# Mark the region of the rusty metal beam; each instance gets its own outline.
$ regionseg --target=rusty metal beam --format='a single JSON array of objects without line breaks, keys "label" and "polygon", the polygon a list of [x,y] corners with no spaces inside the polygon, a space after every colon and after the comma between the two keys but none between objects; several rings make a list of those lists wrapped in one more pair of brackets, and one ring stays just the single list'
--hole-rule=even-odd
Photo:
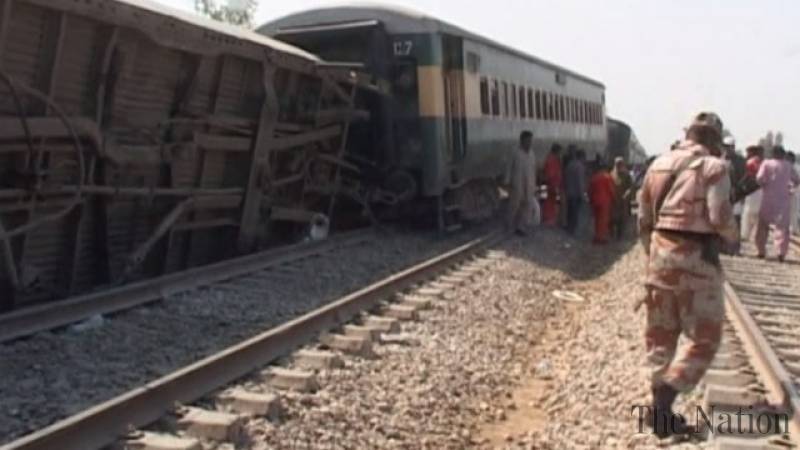
[{"label": "rusty metal beam", "polygon": [[323,74],[322,78],[323,82],[327,88],[331,90],[335,95],[340,100],[348,104],[350,100],[350,95],[335,81],[328,76]]},{"label": "rusty metal beam", "polygon": [[171,231],[176,232],[191,231],[211,228],[232,227],[239,227],[239,222],[233,219],[227,218],[218,218],[220,219],[215,219],[196,221],[181,223],[175,225]]},{"label": "rusty metal beam", "polygon": [[[212,87],[209,91],[207,101],[208,106],[207,115],[203,118],[206,122],[202,129],[207,133],[211,132],[212,127],[235,128],[252,128],[252,121],[239,122],[233,118],[222,118],[219,111],[221,91],[224,80],[224,73],[227,60],[225,54],[215,57],[213,61],[209,58],[205,59],[209,65],[213,64]],[[202,187],[206,178],[207,164],[207,152],[200,147],[195,153],[193,185],[197,187]],[[181,257],[181,264],[184,268],[190,266],[192,255],[193,241],[196,234],[188,232],[182,242]],[[188,221],[192,222],[197,219],[197,214],[193,211],[188,213]]]},{"label": "rusty metal beam", "polygon": [[263,196],[264,180],[265,174],[270,174],[270,155],[274,137],[274,131],[279,113],[279,106],[277,94],[274,87],[275,67],[266,59],[262,65],[262,73],[264,88],[264,97],[256,139],[253,147],[250,171],[245,200],[242,210],[242,215],[237,246],[240,252],[246,252],[254,249],[261,219],[260,208]]},{"label": "rusty metal beam", "polygon": [[195,200],[193,198],[189,198],[178,203],[161,221],[155,228],[149,237],[127,256],[124,272],[125,277],[130,276],[144,261],[146,257],[160,241],[163,236],[167,234],[177,221],[182,217],[186,210],[192,207]]},{"label": "rusty metal beam", "polygon": [[119,37],[119,27],[112,27],[103,51],[103,56],[97,76],[98,82],[95,105],[95,122],[102,125],[105,122],[104,117],[104,112],[110,81],[109,77],[113,56]]},{"label": "rusty metal beam", "polygon": [[288,136],[285,137],[275,138],[271,147],[273,151],[284,150],[309,144],[315,142],[334,138],[342,134],[342,127],[339,125],[335,125],[310,131],[305,133]]},{"label": "rusty metal beam", "polygon": [[[341,166],[337,165],[334,183],[334,192],[331,196],[328,211],[328,217],[332,219],[336,202],[337,195],[341,186]],[[340,146],[336,156],[338,160],[343,160],[349,134],[350,126],[350,122],[349,120],[345,122],[343,132],[341,137]],[[352,109],[355,103],[355,98],[358,91],[358,85],[352,85],[350,94],[347,100],[347,107]]]},{"label": "rusty metal beam", "polygon": [[[108,124],[108,118],[106,114],[107,107],[111,105],[115,83],[115,78],[112,69],[120,32],[119,26],[107,26],[104,31],[98,34],[96,45],[102,49],[102,57],[96,69],[97,90],[95,94],[94,113],[95,122],[101,130],[105,130]],[[94,263],[95,283],[106,283],[110,281],[111,275],[111,257],[109,248],[108,229],[108,210],[106,198],[95,197],[91,201],[91,205],[86,212],[93,215],[93,223],[95,228],[93,233]],[[90,184],[98,182],[105,182],[106,174],[105,162],[95,158],[96,171],[91,175],[93,179],[88,180]]]}]

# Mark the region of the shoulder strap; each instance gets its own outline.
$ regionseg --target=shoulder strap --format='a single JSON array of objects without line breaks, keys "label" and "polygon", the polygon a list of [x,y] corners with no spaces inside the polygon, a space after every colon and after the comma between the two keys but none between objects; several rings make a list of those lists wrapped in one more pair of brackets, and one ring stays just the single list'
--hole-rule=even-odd
[{"label": "shoulder strap", "polygon": [[660,215],[663,204],[667,197],[673,189],[675,181],[679,175],[689,168],[690,165],[698,159],[697,157],[693,156],[688,158],[674,170],[670,174],[665,187],[655,204],[656,217]]}]

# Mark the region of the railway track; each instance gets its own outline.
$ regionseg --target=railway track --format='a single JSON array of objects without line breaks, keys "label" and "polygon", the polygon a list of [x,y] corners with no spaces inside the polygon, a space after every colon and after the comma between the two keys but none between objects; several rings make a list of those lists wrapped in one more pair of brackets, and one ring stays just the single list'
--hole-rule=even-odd
[{"label": "railway track", "polygon": [[796,448],[800,440],[800,267],[797,262],[800,248],[795,240],[792,257],[784,264],[747,257],[725,258],[723,264],[727,279],[725,286],[727,320],[722,347],[706,378],[706,389],[703,404],[704,410],[735,414],[738,410],[751,414],[763,423],[734,425],[733,433],[725,433],[724,429],[708,430],[717,448],[728,449],[761,448],[766,449]]},{"label": "railway track", "polygon": [[[294,370],[265,366],[318,339],[323,349],[369,356],[372,343],[380,334],[393,332],[399,320],[414,319],[418,310],[429,306],[432,298],[443,294],[442,289],[469,279],[479,273],[483,266],[480,261],[463,263],[502,238],[499,232],[490,233],[368,286],[333,302],[232,346],[183,368],[3,446],[2,450],[40,449],[89,450],[120,443],[127,448],[201,448],[199,442],[235,440],[235,428],[241,415],[269,415],[276,407],[278,397],[236,387],[235,380],[256,373],[277,390],[314,390],[314,372],[306,370],[336,363],[338,355],[327,350],[300,352],[294,355]],[[171,423],[183,432],[181,436],[152,432],[164,423]],[[131,428],[143,429],[149,426],[151,430],[129,434]],[[176,403],[195,406],[175,410]],[[442,274],[460,264],[454,273]]]},{"label": "railway track", "polygon": [[292,264],[348,247],[364,243],[374,238],[373,231],[360,230],[341,234],[324,241],[296,244],[232,259],[118,287],[33,307],[24,308],[14,312],[0,315],[0,343],[32,335],[42,331],[54,329],[85,320],[94,316],[118,313],[153,302],[162,300],[178,292],[186,291],[246,274]]}]

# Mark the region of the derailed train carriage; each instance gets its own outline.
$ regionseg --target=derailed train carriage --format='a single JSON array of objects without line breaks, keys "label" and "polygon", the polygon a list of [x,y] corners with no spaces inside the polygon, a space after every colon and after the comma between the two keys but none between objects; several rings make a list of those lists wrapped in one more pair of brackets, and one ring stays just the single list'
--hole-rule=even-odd
[{"label": "derailed train carriage", "polygon": [[367,118],[359,103],[380,90],[351,68],[328,63],[307,52],[264,36],[171,10],[143,0],[0,0],[0,167],[0,309],[182,269],[250,251],[269,240],[269,228],[283,221],[308,222],[317,213],[330,214],[337,193],[345,192],[361,202],[363,193],[348,174],[357,169],[343,160],[349,132],[359,133],[357,119]]},{"label": "derailed train carriage", "polygon": [[533,130],[536,157],[541,162],[552,144],[575,145],[586,150],[590,158],[606,150],[605,89],[601,83],[442,21],[413,11],[377,6],[342,6],[310,10],[291,15],[262,26],[259,32],[300,47],[326,58],[360,63],[390,89],[392,95],[379,99],[371,118],[377,140],[361,142],[359,148],[370,149],[369,157],[374,179],[382,180],[384,188],[407,200],[438,199],[440,225],[447,226],[449,210],[464,218],[479,218],[493,213],[497,202],[497,183],[505,172],[510,151],[517,146],[517,137],[523,129]]}]

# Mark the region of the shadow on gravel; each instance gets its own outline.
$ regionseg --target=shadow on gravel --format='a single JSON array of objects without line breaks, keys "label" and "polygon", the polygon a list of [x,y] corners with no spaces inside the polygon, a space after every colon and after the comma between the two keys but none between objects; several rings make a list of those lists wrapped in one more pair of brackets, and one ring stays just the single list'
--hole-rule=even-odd
[{"label": "shadow on gravel", "polygon": [[585,281],[593,279],[604,273],[620,258],[632,249],[639,242],[634,237],[632,231],[626,239],[605,245],[595,245],[591,243],[591,238],[584,234],[576,237],[572,237],[562,230],[554,227],[541,226],[531,235],[524,237],[514,236],[507,247],[507,252],[510,256],[528,260],[536,264],[564,272],[573,279]]}]

